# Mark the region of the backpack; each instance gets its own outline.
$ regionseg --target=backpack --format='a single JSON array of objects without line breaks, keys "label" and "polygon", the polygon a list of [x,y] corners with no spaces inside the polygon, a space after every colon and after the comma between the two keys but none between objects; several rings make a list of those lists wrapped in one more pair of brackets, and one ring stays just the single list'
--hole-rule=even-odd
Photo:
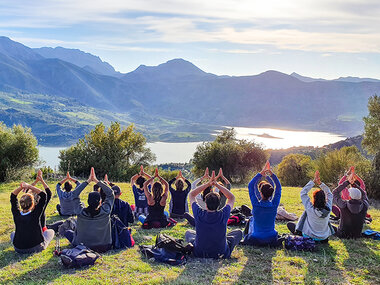
[{"label": "backpack", "polygon": [[230,226],[234,226],[245,225],[246,223],[246,219],[244,215],[240,213],[236,213],[238,214],[231,215],[227,222],[227,225]]},{"label": "backpack", "polygon": [[160,233],[156,237],[156,242],[155,246],[159,248],[163,248],[169,251],[175,252],[179,252],[184,254],[187,255],[191,254],[192,250],[193,250],[193,246],[191,243],[185,244],[184,240],[182,239],[177,239],[170,236],[169,235]]},{"label": "backpack", "polygon": [[316,245],[315,241],[311,238],[301,236],[289,235],[285,238],[285,248],[289,250],[300,251],[315,251],[316,247]]},{"label": "backpack", "polygon": [[154,258],[155,261],[164,263],[172,265],[182,265],[186,264],[187,260],[187,255],[191,254],[193,247],[191,243],[185,245],[183,239],[176,239],[166,234],[158,234],[156,237],[156,243],[154,246],[150,245],[141,245],[140,250],[143,255],[149,259]]},{"label": "backpack", "polygon": [[77,219],[75,217],[71,217],[67,219],[58,227],[58,232],[60,236],[64,236],[64,233],[68,230],[70,230],[75,231],[77,222]]},{"label": "backpack", "polygon": [[97,259],[102,257],[99,254],[93,251],[85,246],[81,244],[71,249],[64,249],[59,255],[61,259],[62,264],[67,268],[76,268],[89,265],[94,265]]},{"label": "backpack", "polygon": [[111,218],[111,224],[112,244],[114,249],[121,249],[133,247],[135,243],[130,231],[124,224],[117,215],[112,215]]}]

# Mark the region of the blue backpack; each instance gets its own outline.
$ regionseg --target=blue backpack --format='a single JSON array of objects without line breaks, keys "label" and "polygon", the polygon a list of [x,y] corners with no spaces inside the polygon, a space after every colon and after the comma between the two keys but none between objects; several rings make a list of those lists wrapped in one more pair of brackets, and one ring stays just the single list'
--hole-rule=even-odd
[{"label": "blue backpack", "polygon": [[113,248],[116,249],[123,249],[133,247],[135,243],[130,231],[124,224],[117,215],[112,215],[111,218],[112,241]]},{"label": "blue backpack", "polygon": [[300,251],[315,251],[316,247],[316,245],[315,241],[311,238],[300,236],[292,235],[288,235],[285,239],[285,248],[289,250]]}]

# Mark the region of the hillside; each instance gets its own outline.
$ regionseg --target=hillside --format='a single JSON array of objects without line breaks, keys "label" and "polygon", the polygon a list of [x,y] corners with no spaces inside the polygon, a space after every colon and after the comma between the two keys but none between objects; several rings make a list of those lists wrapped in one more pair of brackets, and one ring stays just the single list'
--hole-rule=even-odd
[{"label": "hillside", "polygon": [[[97,110],[99,114],[117,113],[128,116],[129,121],[160,128],[158,118],[164,117],[170,120],[191,122],[198,125],[215,126],[270,127],[297,130],[325,131],[353,137],[363,131],[362,117],[366,115],[368,97],[380,91],[380,82],[375,80],[348,82],[341,80],[319,80],[309,79],[304,82],[301,75],[289,75],[275,71],[268,71],[254,76],[218,76],[202,70],[190,62],[182,59],[174,59],[156,66],[141,65],[135,70],[120,77],[103,75],[108,72],[112,73],[114,69],[97,57],[80,51],[60,48],[52,49],[48,48],[32,49],[4,37],[0,37],[0,90],[17,98],[21,94],[43,94],[48,97],[65,99]],[[0,119],[12,123],[6,112],[2,111]]]}]

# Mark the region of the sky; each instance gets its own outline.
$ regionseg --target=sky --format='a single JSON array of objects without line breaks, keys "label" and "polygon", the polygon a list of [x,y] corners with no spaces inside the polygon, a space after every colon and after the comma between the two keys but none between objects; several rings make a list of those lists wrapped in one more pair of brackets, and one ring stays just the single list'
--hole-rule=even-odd
[{"label": "sky", "polygon": [[376,0],[336,0],[332,1],[298,0],[259,0],[195,0],[191,1],[175,0],[102,0],[2,0],[0,4],[0,35],[9,37],[30,47],[57,46],[80,49],[98,56],[104,61],[108,62],[117,70],[124,73],[132,71],[141,64],[150,65],[157,65],[174,58],[181,58],[190,61],[205,71],[221,75],[253,75],[269,70],[276,70],[286,73],[296,72],[305,76],[332,79],[344,76],[380,78],[380,2]]}]

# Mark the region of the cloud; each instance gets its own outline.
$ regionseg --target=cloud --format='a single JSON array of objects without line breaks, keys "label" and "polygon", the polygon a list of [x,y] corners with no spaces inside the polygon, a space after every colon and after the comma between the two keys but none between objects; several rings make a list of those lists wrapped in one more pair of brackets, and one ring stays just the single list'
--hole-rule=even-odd
[{"label": "cloud", "polygon": [[[71,42],[90,43],[106,49],[123,49],[122,44],[155,43],[230,43],[240,45],[263,45],[282,50],[295,50],[312,51],[324,53],[339,52],[380,52],[380,34],[378,30],[380,23],[380,4],[375,0],[318,1],[306,0],[302,1],[252,0],[211,0],[207,1],[163,0],[159,4],[152,0],[110,0],[106,1],[96,0],[38,0],[32,2],[24,0],[5,0],[0,9],[0,27],[7,30],[13,28],[17,31],[23,28],[46,29],[62,28],[72,30],[85,27],[87,31]],[[239,53],[256,53],[257,48],[234,48],[230,49],[221,49],[220,52]],[[59,33],[54,38],[41,41],[43,43],[68,42],[61,39]],[[145,50],[141,47],[123,47],[128,50]],[[162,48],[145,48],[149,51],[160,51]]]}]

